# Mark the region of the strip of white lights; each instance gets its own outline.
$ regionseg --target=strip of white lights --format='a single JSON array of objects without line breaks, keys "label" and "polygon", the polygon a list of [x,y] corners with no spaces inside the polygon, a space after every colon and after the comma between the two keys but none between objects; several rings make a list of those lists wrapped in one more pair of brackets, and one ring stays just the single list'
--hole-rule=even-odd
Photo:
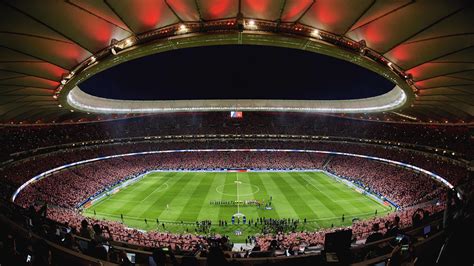
[{"label": "strip of white lights", "polygon": [[[350,153],[328,151],[296,149],[185,149],[181,150],[165,150],[141,152],[130,153],[107,156],[84,160],[60,166],[42,173],[30,179],[20,186],[14,193],[11,198],[11,201],[14,202],[21,191],[26,187],[56,172],[72,167],[96,161],[107,160],[107,159],[123,157],[153,154],[180,153],[191,152],[283,152],[306,153],[315,153],[347,156],[363,158],[379,161],[400,166],[426,174],[436,181],[441,183],[450,189],[455,188],[452,184],[442,177],[434,173],[419,167],[397,161],[376,157]],[[456,194],[460,199],[460,193]]]},{"label": "strip of white lights", "polygon": [[367,113],[393,110],[402,106],[406,102],[407,97],[404,91],[396,85],[392,90],[382,95],[363,99],[347,100],[244,100],[240,99],[232,100],[192,100],[146,101],[117,100],[102,98],[91,95],[83,92],[78,86],[71,90],[67,96],[67,103],[74,108],[85,112],[114,114],[118,113],[122,114],[172,112],[193,112],[216,111],[253,111],[310,112],[333,113]]}]

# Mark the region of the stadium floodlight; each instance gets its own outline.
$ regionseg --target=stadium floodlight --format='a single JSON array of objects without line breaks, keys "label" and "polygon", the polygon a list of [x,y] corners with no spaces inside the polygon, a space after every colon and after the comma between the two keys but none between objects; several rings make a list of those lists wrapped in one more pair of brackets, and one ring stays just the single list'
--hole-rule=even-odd
[{"label": "stadium floodlight", "polygon": [[184,24],[181,24],[176,32],[178,34],[183,34],[188,32],[189,31],[188,27]]},{"label": "stadium floodlight", "polygon": [[251,19],[249,20],[248,20],[245,26],[246,26],[246,28],[254,30],[258,28],[257,27],[255,20]]},{"label": "stadium floodlight", "polygon": [[321,38],[320,33],[321,32],[317,29],[315,29],[311,32],[311,36],[319,38]]},{"label": "stadium floodlight", "polygon": [[359,46],[359,51],[361,54],[361,55],[365,56],[366,52],[367,52],[367,48],[366,41],[363,39],[357,42],[357,43]]},{"label": "stadium floodlight", "polygon": [[75,72],[74,71],[70,71],[68,74],[63,77],[63,78],[68,80],[72,78],[74,76]]},{"label": "stadium floodlight", "polygon": [[75,72],[74,71],[70,71],[65,77],[67,79],[71,79],[75,74]]},{"label": "stadium floodlight", "polygon": [[63,85],[59,85],[57,89],[56,88],[56,93],[60,93],[64,87]]}]

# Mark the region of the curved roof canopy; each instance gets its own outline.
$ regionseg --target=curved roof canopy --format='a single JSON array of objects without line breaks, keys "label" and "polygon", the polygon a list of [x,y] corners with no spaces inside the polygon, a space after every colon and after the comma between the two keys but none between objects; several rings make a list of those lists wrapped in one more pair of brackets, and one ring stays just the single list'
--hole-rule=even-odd
[{"label": "curved roof canopy", "polygon": [[327,54],[367,67],[393,81],[406,93],[407,101],[396,113],[424,121],[430,120],[458,122],[471,121],[474,114],[474,25],[472,21],[474,7],[469,0],[438,1],[312,0],[139,0],[135,1],[107,0],[26,1],[2,0],[0,6],[0,122],[22,121],[39,123],[90,120],[96,119],[97,115],[72,110],[66,98],[72,89],[84,79],[106,68],[141,56],[173,49],[196,46],[226,44],[257,44],[289,47]]}]

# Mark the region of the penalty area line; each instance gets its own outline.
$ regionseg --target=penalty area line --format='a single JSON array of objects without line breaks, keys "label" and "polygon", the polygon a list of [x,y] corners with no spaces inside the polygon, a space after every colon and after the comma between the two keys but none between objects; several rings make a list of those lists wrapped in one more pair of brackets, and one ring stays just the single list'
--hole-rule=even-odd
[{"label": "penalty area line", "polygon": [[165,190],[170,186],[166,183],[168,182],[166,182],[157,187],[146,197],[139,202],[139,203],[143,203],[145,201],[152,195],[157,191],[157,189],[161,188],[164,185],[166,185],[166,188],[158,190],[158,192]]}]

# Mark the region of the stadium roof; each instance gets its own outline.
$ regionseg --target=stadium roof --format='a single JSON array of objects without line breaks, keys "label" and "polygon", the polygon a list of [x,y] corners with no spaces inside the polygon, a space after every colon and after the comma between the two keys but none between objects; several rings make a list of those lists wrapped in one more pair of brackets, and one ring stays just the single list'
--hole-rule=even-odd
[{"label": "stadium roof", "polygon": [[167,50],[193,46],[246,43],[284,46],[328,54],[362,65],[392,79],[407,93],[408,103],[397,114],[421,120],[449,121],[455,123],[472,121],[474,114],[474,26],[472,19],[474,12],[472,1],[455,1],[291,0],[141,0],[134,1],[108,0],[24,1],[2,0],[0,6],[0,122],[35,122],[39,123],[71,121],[95,120],[97,115],[71,110],[65,100],[69,91],[82,80],[108,67],[141,56]]}]

